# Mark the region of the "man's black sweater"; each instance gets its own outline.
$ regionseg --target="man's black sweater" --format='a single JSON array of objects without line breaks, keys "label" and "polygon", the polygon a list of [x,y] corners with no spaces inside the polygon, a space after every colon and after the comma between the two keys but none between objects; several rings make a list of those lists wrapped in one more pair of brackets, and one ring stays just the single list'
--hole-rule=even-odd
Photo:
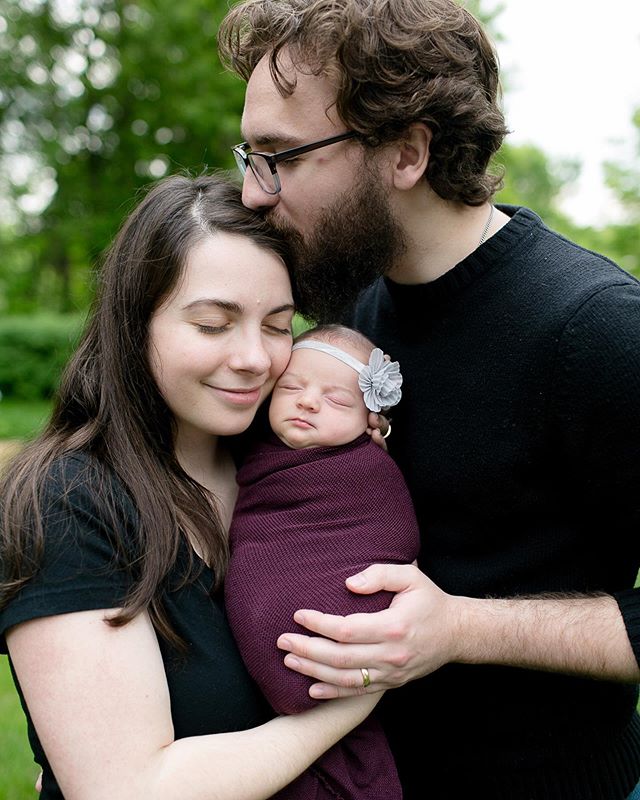
[{"label": "man's black sweater", "polygon": [[[640,558],[640,284],[608,260],[583,249],[549,230],[526,208],[501,207],[513,219],[479,249],[439,279],[425,285],[401,285],[383,278],[363,293],[351,322],[400,363],[404,377],[402,402],[394,411],[390,450],[408,481],[421,529],[420,568],[448,593],[481,598],[553,593],[610,593],[618,600],[635,654],[640,660],[640,592],[633,589]],[[405,790],[405,800],[526,800],[623,800],[640,777],[640,720],[636,712],[637,687],[515,668],[451,665],[384,696],[382,710]]]}]

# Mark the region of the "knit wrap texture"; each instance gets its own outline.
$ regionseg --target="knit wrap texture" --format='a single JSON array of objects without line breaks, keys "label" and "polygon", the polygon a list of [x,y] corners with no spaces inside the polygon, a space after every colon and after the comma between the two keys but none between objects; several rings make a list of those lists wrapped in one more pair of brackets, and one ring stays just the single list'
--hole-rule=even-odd
[{"label": "knit wrap texture", "polygon": [[[346,588],[345,579],[374,563],[409,563],[418,556],[419,532],[408,490],[400,470],[389,455],[365,434],[349,444],[291,451],[274,437],[254,447],[238,473],[239,494],[230,531],[231,559],[225,583],[225,602],[231,627],[248,670],[276,712],[289,715],[310,708],[318,703],[307,692],[313,680],[287,668],[283,662],[285,653],[276,647],[277,637],[286,632],[310,633],[293,621],[293,612],[304,607],[338,615],[380,611],[388,606],[393,594],[355,595]],[[372,715],[327,752],[311,768],[276,796],[280,799],[341,798],[352,800],[392,800],[402,795],[394,763],[379,721]]]}]

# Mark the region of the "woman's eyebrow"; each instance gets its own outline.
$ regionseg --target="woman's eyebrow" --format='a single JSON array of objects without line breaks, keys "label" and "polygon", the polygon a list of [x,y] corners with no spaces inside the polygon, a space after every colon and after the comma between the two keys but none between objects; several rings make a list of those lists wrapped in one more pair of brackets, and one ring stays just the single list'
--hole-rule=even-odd
[{"label": "woman's eyebrow", "polygon": [[[191,310],[202,306],[206,307],[211,306],[217,308],[236,314],[242,314],[245,310],[243,305],[233,301],[228,301],[215,298],[199,298],[190,302],[183,307],[182,311]],[[267,312],[267,316],[271,316],[283,312],[295,311],[295,304],[287,303],[276,307]]]},{"label": "woman's eyebrow", "polygon": [[233,313],[240,314],[243,312],[244,308],[241,304],[231,301],[213,298],[199,298],[190,302],[183,307],[183,310],[192,310],[195,308],[202,306],[213,306]]},{"label": "woman's eyebrow", "polygon": [[284,304],[277,307],[268,312],[268,316],[284,312],[295,311],[295,304]]}]

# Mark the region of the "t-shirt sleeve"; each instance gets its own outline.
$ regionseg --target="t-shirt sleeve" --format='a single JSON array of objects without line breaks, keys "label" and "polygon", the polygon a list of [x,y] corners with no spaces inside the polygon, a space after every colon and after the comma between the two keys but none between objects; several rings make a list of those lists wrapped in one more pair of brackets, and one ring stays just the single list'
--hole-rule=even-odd
[{"label": "t-shirt sleeve", "polygon": [[[631,282],[609,287],[598,292],[579,308],[566,326],[559,344],[554,413],[567,456],[567,476],[576,476],[576,484],[582,487],[582,502],[589,506],[589,513],[598,520],[603,550],[615,549],[617,558],[625,560],[624,570],[632,584],[640,564],[640,417],[638,410],[640,394],[640,286]],[[640,589],[629,588],[627,583],[616,595],[636,657],[640,664]]]},{"label": "t-shirt sleeve", "polygon": [[135,522],[132,505],[125,493],[119,490],[112,479],[100,475],[96,469],[76,459],[67,459],[64,466],[53,470],[43,492],[42,505],[44,549],[36,572],[0,612],[0,652],[6,652],[5,633],[9,627],[35,618],[91,609],[120,607],[131,585],[129,543],[131,527]]}]

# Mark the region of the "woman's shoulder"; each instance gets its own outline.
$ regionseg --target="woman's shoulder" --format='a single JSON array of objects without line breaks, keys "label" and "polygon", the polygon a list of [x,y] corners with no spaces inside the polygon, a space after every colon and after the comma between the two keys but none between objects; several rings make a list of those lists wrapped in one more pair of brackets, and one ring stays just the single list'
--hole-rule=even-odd
[{"label": "woman's shoulder", "polygon": [[7,531],[5,538],[11,545],[3,550],[0,566],[7,576],[19,579],[16,590],[8,592],[0,608],[0,652],[7,652],[2,633],[10,627],[34,618],[99,608],[116,608],[122,605],[133,581],[132,565],[136,564],[136,521],[128,496],[111,470],[89,453],[66,452],[42,466],[29,489],[33,494],[31,502],[23,501],[15,510],[20,513],[20,524]]},{"label": "woman's shoulder", "polygon": [[73,451],[62,454],[54,459],[43,474],[39,491],[38,514],[44,539],[45,554],[57,553],[61,549],[76,548],[80,551],[95,550],[103,556],[112,551],[130,553],[136,548],[138,516],[131,496],[113,469],[92,454],[82,451]]},{"label": "woman's shoulder", "polygon": [[44,475],[44,481],[46,485],[60,488],[90,484],[97,480],[101,480],[111,471],[99,458],[84,450],[70,450],[64,452],[52,459]]},{"label": "woman's shoulder", "polygon": [[104,506],[112,505],[115,500],[118,507],[130,504],[128,492],[114,470],[106,463],[91,453],[81,450],[67,451],[53,459],[43,476],[42,483],[43,496],[50,502],[55,502],[64,498],[69,503],[77,503],[81,505]]}]

